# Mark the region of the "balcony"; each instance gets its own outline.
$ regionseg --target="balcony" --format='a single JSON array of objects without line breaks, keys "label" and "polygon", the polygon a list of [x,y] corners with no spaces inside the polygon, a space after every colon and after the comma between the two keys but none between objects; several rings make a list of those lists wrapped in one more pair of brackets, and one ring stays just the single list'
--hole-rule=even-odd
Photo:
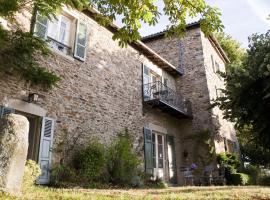
[{"label": "balcony", "polygon": [[155,81],[157,82],[147,83],[149,84],[144,84],[143,88],[144,94],[144,102],[165,112],[178,118],[187,118],[192,117],[191,106],[191,105],[190,101],[185,100],[180,94],[178,94],[172,89],[165,85],[161,82],[159,81]]}]

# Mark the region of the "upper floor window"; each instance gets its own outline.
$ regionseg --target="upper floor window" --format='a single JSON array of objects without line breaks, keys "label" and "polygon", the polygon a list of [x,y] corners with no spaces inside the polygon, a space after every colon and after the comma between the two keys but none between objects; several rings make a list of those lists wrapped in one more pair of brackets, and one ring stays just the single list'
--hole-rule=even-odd
[{"label": "upper floor window", "polygon": [[37,14],[35,27],[34,34],[43,39],[48,40],[50,47],[67,55],[72,56],[72,55],[80,60],[84,61],[86,56],[87,31],[87,25],[81,21],[66,13],[63,13],[49,19],[47,17],[41,16],[38,12]]}]

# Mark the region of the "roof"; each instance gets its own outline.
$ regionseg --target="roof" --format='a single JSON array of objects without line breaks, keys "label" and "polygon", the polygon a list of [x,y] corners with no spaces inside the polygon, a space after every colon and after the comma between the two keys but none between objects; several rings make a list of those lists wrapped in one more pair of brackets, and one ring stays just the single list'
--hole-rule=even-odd
[{"label": "roof", "polygon": [[[211,35],[209,35],[208,38],[212,45],[216,48],[217,52],[218,52],[225,62],[229,63],[230,61],[227,55],[217,40],[213,34]],[[152,40],[156,40],[156,39],[164,37],[168,29],[165,29],[165,30],[143,37],[141,41],[143,42],[147,42]],[[187,24],[186,29],[189,29],[196,28],[200,27],[200,22],[198,21],[196,22],[192,22],[194,23]]]},{"label": "roof", "polygon": [[[165,35],[168,30],[169,29],[165,29],[165,30],[159,32],[146,36],[141,39],[143,42],[146,41],[153,39],[157,39],[156,38],[165,36]],[[198,21],[196,22],[190,23],[186,25],[186,29],[190,29],[195,28],[200,26],[200,22]]]},{"label": "roof", "polygon": [[[179,70],[172,64],[168,61],[162,57],[157,53],[141,41],[135,41],[137,42],[133,42],[129,45],[131,46],[140,52],[144,55],[151,61],[155,64],[159,66],[161,68],[165,70],[172,75],[182,75],[182,72]],[[89,9],[82,12],[86,14],[86,15],[94,19],[94,15],[99,14],[100,14],[98,10],[94,9]],[[113,23],[110,23],[108,27],[105,27],[109,30],[114,33],[115,32],[119,29],[119,27]]]}]

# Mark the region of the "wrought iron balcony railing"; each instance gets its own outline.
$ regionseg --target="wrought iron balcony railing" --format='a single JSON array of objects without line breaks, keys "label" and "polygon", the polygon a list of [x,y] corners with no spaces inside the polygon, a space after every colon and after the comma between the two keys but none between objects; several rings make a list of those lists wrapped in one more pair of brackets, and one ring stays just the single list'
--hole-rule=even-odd
[{"label": "wrought iron balcony railing", "polygon": [[163,82],[157,81],[156,82],[148,83],[149,84],[144,84],[143,88],[144,96],[144,102],[147,102],[153,105],[158,106],[162,109],[173,114],[183,117],[183,116],[190,117],[192,116],[191,108],[191,104],[190,101],[186,100],[179,94],[175,91],[162,83]]}]

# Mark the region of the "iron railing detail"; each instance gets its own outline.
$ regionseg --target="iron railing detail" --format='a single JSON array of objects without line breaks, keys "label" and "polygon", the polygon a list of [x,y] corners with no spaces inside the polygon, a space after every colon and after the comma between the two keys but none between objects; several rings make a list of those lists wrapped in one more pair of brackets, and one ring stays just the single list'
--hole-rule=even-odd
[{"label": "iron railing detail", "polygon": [[143,87],[144,97],[144,101],[146,102],[156,100],[160,101],[164,104],[165,104],[178,111],[187,116],[191,116],[192,115],[191,108],[191,102],[183,98],[181,94],[176,93],[176,91],[163,84],[161,81],[155,81],[157,82],[153,82],[146,84],[145,83]]}]

